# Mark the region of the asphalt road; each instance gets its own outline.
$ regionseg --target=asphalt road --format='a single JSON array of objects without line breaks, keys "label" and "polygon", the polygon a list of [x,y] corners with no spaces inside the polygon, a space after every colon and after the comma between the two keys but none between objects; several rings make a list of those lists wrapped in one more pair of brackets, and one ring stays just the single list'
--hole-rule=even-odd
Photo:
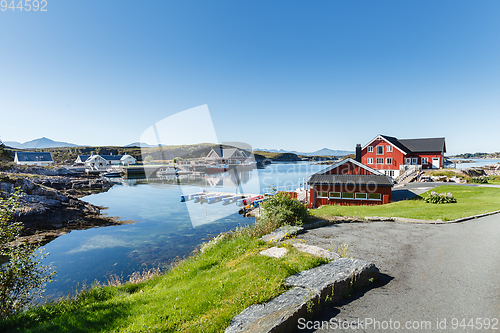
[{"label": "asphalt road", "polygon": [[[500,332],[500,247],[500,214],[460,223],[440,225],[412,224],[393,222],[351,223],[339,224],[311,230],[297,237],[306,243],[336,250],[345,241],[349,246],[349,256],[374,262],[381,272],[379,280],[375,282],[372,288],[355,292],[342,304],[324,306],[320,314],[306,322],[299,323],[299,332],[397,332],[401,331],[428,332]],[[310,325],[320,325],[319,321],[330,322],[329,326],[323,323],[323,329],[300,329]],[[333,330],[340,322],[344,325],[342,329]]]}]

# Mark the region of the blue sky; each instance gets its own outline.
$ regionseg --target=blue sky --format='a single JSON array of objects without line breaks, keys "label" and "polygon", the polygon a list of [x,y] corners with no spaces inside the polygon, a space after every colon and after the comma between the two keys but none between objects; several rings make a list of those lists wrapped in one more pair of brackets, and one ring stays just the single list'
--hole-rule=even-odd
[{"label": "blue sky", "polygon": [[449,153],[485,151],[499,151],[500,95],[500,1],[204,1],[79,1],[47,0],[47,12],[0,11],[0,140],[22,142],[45,136],[54,140],[91,145],[125,145],[138,140],[148,127],[164,117],[207,103],[219,141],[243,141],[254,147],[312,151],[322,148],[353,150],[356,143],[366,143],[379,133],[404,138],[445,136]]}]

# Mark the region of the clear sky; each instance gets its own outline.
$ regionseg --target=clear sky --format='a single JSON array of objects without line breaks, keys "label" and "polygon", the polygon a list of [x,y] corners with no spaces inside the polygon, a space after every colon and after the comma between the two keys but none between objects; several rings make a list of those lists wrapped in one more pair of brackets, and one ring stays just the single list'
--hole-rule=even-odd
[{"label": "clear sky", "polygon": [[365,144],[379,133],[404,138],[445,136],[449,153],[485,151],[500,151],[500,1],[400,1],[334,1],[259,1],[255,0],[203,1],[47,0],[46,12],[0,10],[0,140],[23,142],[44,136],[54,140],[90,145],[125,145],[139,140],[142,133],[152,124],[181,111],[207,103],[219,141],[244,141],[254,147],[309,151],[324,148],[353,150],[356,143]]}]

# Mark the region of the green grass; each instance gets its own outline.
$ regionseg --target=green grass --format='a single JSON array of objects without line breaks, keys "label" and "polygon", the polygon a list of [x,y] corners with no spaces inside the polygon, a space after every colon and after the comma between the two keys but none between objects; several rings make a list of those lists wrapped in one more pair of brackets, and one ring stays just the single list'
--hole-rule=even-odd
[{"label": "green grass", "polygon": [[355,216],[363,218],[367,216],[402,217],[429,220],[434,220],[439,219],[446,221],[493,211],[500,210],[500,188],[494,188],[463,186],[445,185],[447,186],[440,186],[432,190],[439,193],[447,192],[451,192],[457,200],[457,203],[445,204],[435,204],[425,203],[422,199],[426,194],[422,195],[410,200],[396,202],[384,205],[372,206],[326,206],[310,211],[312,215],[318,218],[327,218],[330,216]]},{"label": "green grass", "polygon": [[488,182],[488,184],[499,185],[500,185],[500,176],[490,176]]},{"label": "green grass", "polygon": [[9,320],[0,323],[0,331],[51,332],[144,332],[222,332],[234,316],[250,305],[264,302],[284,292],[283,280],[287,277],[296,273],[319,265],[328,261],[296,251],[290,244],[287,255],[279,259],[266,257],[258,254],[261,250],[271,246],[259,240],[241,236],[226,239],[180,263],[168,273],[139,284],[128,284],[118,287],[95,287],[80,293],[76,299],[68,299],[44,305],[15,316]]}]

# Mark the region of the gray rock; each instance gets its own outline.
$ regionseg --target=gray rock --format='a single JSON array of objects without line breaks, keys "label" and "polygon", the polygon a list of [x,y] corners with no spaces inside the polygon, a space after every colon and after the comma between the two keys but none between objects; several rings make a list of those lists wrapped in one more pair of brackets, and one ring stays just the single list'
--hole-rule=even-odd
[{"label": "gray rock", "polygon": [[260,254],[263,255],[276,258],[280,258],[284,256],[288,251],[286,248],[275,247],[271,247],[271,248],[261,251]]},{"label": "gray rock", "polygon": [[336,253],[322,248],[317,246],[309,245],[301,243],[295,243],[293,246],[299,250],[299,251],[311,254],[315,256],[324,258],[332,260],[336,260],[341,258],[339,254]]},{"label": "gray rock", "polygon": [[288,237],[299,234],[304,232],[304,228],[303,227],[295,226],[284,226],[277,229],[271,233],[267,235],[262,236],[262,240],[266,241],[267,242],[279,242],[283,240]]},{"label": "gray rock", "polygon": [[289,277],[285,281],[285,285],[310,289],[321,295],[321,300],[325,300],[327,296],[331,298],[335,301],[341,298],[345,290],[349,290],[352,287],[361,287],[367,285],[371,279],[378,279],[379,269],[372,263],[358,259],[341,258],[324,265],[305,271],[299,273]]},{"label": "gray rock", "polygon": [[264,304],[252,305],[236,316],[232,320],[230,326],[226,328],[225,333],[246,332],[291,332],[296,331],[298,319],[306,316],[309,308],[318,303],[318,295],[312,291],[302,288],[294,288]]}]

